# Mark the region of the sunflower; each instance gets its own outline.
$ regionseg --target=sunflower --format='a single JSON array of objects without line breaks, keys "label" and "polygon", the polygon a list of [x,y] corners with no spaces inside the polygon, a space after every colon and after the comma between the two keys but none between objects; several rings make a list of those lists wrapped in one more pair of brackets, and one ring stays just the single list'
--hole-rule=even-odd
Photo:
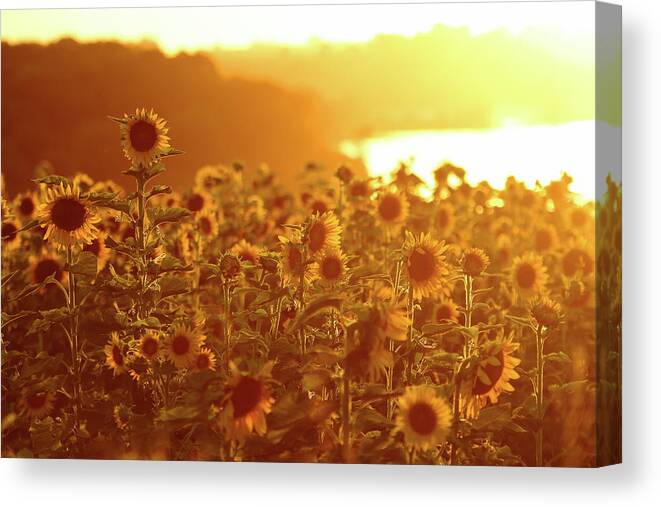
[{"label": "sunflower", "polygon": [[96,225],[100,220],[95,208],[87,199],[81,198],[79,188],[75,186],[66,186],[62,184],[58,187],[49,187],[46,191],[46,201],[39,206],[37,216],[42,228],[46,228],[45,240],[51,239],[58,245],[66,247],[91,243],[99,231]]},{"label": "sunflower", "polygon": [[28,417],[36,419],[42,418],[49,414],[54,409],[55,395],[49,391],[31,391],[25,390],[19,402],[19,410],[27,415]]},{"label": "sunflower", "polygon": [[136,109],[134,114],[125,114],[120,123],[121,142],[125,156],[134,163],[147,166],[159,157],[167,153],[170,149],[168,131],[165,120],[161,119],[153,110],[147,111],[143,109]]},{"label": "sunflower", "polygon": [[118,429],[122,431],[128,429],[131,419],[133,415],[131,408],[122,403],[123,404],[116,405],[113,410],[113,419]]},{"label": "sunflower", "polygon": [[196,355],[200,352],[201,346],[206,337],[197,333],[192,329],[186,326],[176,325],[173,328],[165,343],[165,356],[178,368],[187,368],[193,366]]},{"label": "sunflower", "polygon": [[321,215],[331,210],[332,209],[332,205],[329,198],[323,195],[319,195],[309,199],[307,205],[312,215],[316,214]]},{"label": "sunflower", "polygon": [[547,225],[539,228],[535,231],[534,236],[534,243],[535,249],[539,252],[547,252],[553,248],[557,242],[557,234],[556,230],[553,226]]},{"label": "sunflower", "polygon": [[333,212],[326,212],[325,214],[313,216],[308,225],[306,233],[306,243],[312,255],[317,255],[328,249],[336,249],[340,247],[341,237],[341,228],[338,220],[336,216]]},{"label": "sunflower", "polygon": [[197,227],[202,236],[206,238],[214,238],[218,236],[219,230],[219,222],[216,213],[209,209],[206,209],[197,214],[196,219]]},{"label": "sunflower", "polygon": [[409,203],[405,196],[397,193],[388,191],[381,194],[376,204],[377,216],[380,221],[389,229],[399,229],[407,219],[409,211]]},{"label": "sunflower", "polygon": [[230,253],[238,257],[241,262],[245,262],[249,263],[253,265],[257,265],[261,251],[259,247],[248,242],[244,239],[242,239],[237,243],[230,249]]},{"label": "sunflower", "polygon": [[113,332],[111,335],[110,341],[105,345],[104,350],[106,357],[105,363],[113,372],[113,377],[127,371],[127,361],[128,357],[126,345],[121,340],[117,332]]},{"label": "sunflower", "polygon": [[194,365],[195,369],[202,371],[207,369],[211,370],[215,370],[217,363],[216,357],[214,353],[208,348],[202,347],[199,352],[196,356],[194,360]]},{"label": "sunflower", "polygon": [[340,250],[332,249],[328,249],[321,253],[318,258],[315,267],[315,274],[321,284],[327,286],[332,286],[338,284],[346,275],[347,270],[346,261],[346,257]]},{"label": "sunflower", "polygon": [[529,297],[542,292],[545,288],[548,277],[547,273],[541,258],[536,254],[529,252],[516,258],[513,263],[512,274],[513,285],[523,297]]},{"label": "sunflower", "polygon": [[12,220],[2,221],[1,231],[2,237],[2,247],[8,251],[16,249],[20,244],[20,240],[18,232],[19,228],[18,224]]},{"label": "sunflower", "polygon": [[31,283],[39,284],[43,282],[52,274],[56,280],[63,283],[68,279],[67,274],[64,270],[64,267],[58,259],[48,254],[38,257],[34,256],[30,257],[28,272],[29,279]]},{"label": "sunflower", "polygon": [[464,410],[468,418],[475,418],[488,401],[493,404],[497,403],[499,395],[504,392],[512,392],[514,389],[510,381],[520,378],[515,369],[522,361],[511,354],[518,349],[519,345],[503,338],[489,341],[482,345],[479,354],[479,360],[473,376],[462,383],[460,399]]},{"label": "sunflower", "polygon": [[304,266],[303,259],[302,244],[294,242],[287,241],[283,243],[282,250],[282,259],[283,277],[286,281],[298,283],[302,273],[307,283],[311,282],[312,274],[312,267],[309,263]]},{"label": "sunflower", "polygon": [[261,371],[255,375],[242,374],[234,364],[230,363],[232,376],[228,384],[229,392],[220,417],[220,424],[224,429],[227,440],[244,442],[247,436],[251,434],[253,430],[259,435],[265,435],[267,428],[265,415],[269,413],[275,400],[272,397],[266,381],[270,375],[271,362],[265,364]]},{"label": "sunflower", "polygon": [[385,286],[377,290],[375,296],[374,311],[371,324],[382,334],[384,339],[388,338],[395,341],[406,341],[408,337],[408,331],[411,324],[405,303],[399,300],[390,286]]},{"label": "sunflower", "polygon": [[405,258],[406,273],[415,298],[429,297],[438,291],[444,291],[445,287],[444,277],[449,274],[444,254],[447,249],[445,242],[432,239],[429,235],[423,233],[417,238],[407,232],[407,238],[403,246]]},{"label": "sunflower", "polygon": [[350,198],[358,200],[363,199],[369,198],[372,192],[370,182],[370,180],[355,180],[349,185],[348,194]]},{"label": "sunflower", "polygon": [[102,270],[106,265],[109,259],[111,253],[110,249],[106,247],[105,240],[108,235],[104,232],[99,232],[92,240],[90,243],[83,246],[82,250],[91,253],[97,257],[98,270]]},{"label": "sunflower", "polygon": [[38,207],[38,200],[36,195],[32,192],[27,192],[18,195],[14,202],[14,209],[16,209],[19,215],[25,219],[31,218],[34,214]]},{"label": "sunflower", "polygon": [[490,263],[489,257],[487,255],[481,248],[468,248],[463,254],[461,262],[462,270],[464,274],[474,277],[480,276],[488,267]]},{"label": "sunflower", "polygon": [[199,213],[204,211],[210,208],[213,204],[213,197],[206,190],[200,189],[195,189],[188,195],[184,201],[184,206],[190,211],[194,213]]},{"label": "sunflower", "polygon": [[452,423],[452,415],[450,407],[444,399],[438,397],[432,387],[426,386],[408,386],[403,395],[397,399],[398,412],[395,424],[397,430],[403,433],[405,442],[415,448],[425,450],[436,446],[444,442],[449,434]]},{"label": "sunflower", "polygon": [[547,297],[543,296],[534,299],[530,304],[529,309],[531,317],[540,325],[549,328],[554,328],[558,326],[561,320],[561,309],[558,303]]},{"label": "sunflower", "polygon": [[571,277],[580,272],[584,275],[589,275],[593,270],[593,266],[594,262],[591,256],[583,249],[579,247],[569,249],[562,258],[562,266],[563,272],[567,277]]},{"label": "sunflower", "polygon": [[442,237],[448,237],[451,233],[454,227],[455,219],[455,214],[454,207],[450,204],[442,201],[437,208],[434,217],[434,222],[438,230]]},{"label": "sunflower", "polygon": [[368,339],[360,343],[349,352],[344,360],[344,367],[349,377],[358,379],[363,378],[371,382],[379,381],[385,374],[388,368],[392,368],[393,364],[393,354],[385,348],[382,339]]},{"label": "sunflower", "polygon": [[138,354],[145,359],[152,360],[156,358],[160,355],[161,347],[160,339],[157,335],[152,332],[146,332],[141,338],[138,345]]},{"label": "sunflower", "polygon": [[433,315],[434,320],[439,323],[448,321],[457,323],[459,320],[459,312],[455,303],[450,299],[445,298],[441,298],[434,306]]}]

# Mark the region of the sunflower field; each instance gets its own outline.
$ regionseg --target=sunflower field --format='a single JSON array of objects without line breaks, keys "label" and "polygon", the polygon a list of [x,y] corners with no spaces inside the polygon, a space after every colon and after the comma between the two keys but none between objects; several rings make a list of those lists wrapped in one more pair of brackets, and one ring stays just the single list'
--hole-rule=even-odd
[{"label": "sunflower field", "polygon": [[[34,190],[2,200],[2,457],[541,466],[593,466],[620,453],[618,433],[598,435],[599,407],[618,406],[621,335],[621,186],[608,179],[608,193],[596,202],[581,202],[569,189],[571,176],[532,189],[510,177],[504,190],[467,182],[464,170],[447,163],[435,170],[436,187],[424,193],[422,181],[403,164],[393,172],[392,181],[361,177],[349,167],[340,167],[331,178],[310,163],[301,178],[305,191],[296,194],[280,185],[276,174],[263,165],[248,176],[240,164],[199,168],[189,190],[179,193],[157,182],[169,158],[183,153],[173,147],[165,121],[152,111],[142,109],[115,119],[128,167],[117,169],[135,180],[134,188],[124,189],[112,181],[94,181],[84,173],[67,178],[50,173],[35,179]],[[599,325],[610,334],[603,350],[597,339]]]}]

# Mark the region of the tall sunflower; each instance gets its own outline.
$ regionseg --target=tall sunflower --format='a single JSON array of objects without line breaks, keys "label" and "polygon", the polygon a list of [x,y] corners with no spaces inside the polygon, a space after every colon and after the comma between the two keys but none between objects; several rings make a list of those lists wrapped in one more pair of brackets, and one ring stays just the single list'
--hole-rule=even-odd
[{"label": "tall sunflower", "polygon": [[431,296],[440,291],[445,292],[445,278],[449,273],[444,254],[447,249],[445,242],[432,239],[429,235],[423,233],[417,239],[409,233],[403,247],[405,258],[405,270],[411,287],[413,291],[413,297],[417,299]]},{"label": "tall sunflower", "polygon": [[399,408],[395,424],[397,430],[403,433],[405,442],[412,447],[424,450],[434,447],[444,442],[449,434],[452,422],[451,408],[445,400],[437,396],[434,389],[428,386],[408,386],[403,395],[398,398],[397,403]]},{"label": "tall sunflower", "polygon": [[203,212],[213,206],[213,197],[204,189],[199,188],[193,190],[187,197],[184,201],[185,207],[190,211],[194,213],[199,213]]},{"label": "tall sunflower", "polygon": [[234,364],[230,363],[232,376],[228,384],[228,395],[220,417],[220,424],[224,429],[227,440],[242,442],[254,431],[260,435],[264,435],[267,429],[266,420],[266,414],[270,413],[274,400],[267,384],[272,363],[265,364],[256,375],[242,374]]},{"label": "tall sunflower", "polygon": [[192,366],[195,359],[200,350],[205,338],[205,336],[199,334],[189,327],[181,325],[175,325],[165,342],[165,356],[178,368],[188,368]]},{"label": "tall sunflower", "polygon": [[120,124],[120,130],[121,142],[125,156],[134,163],[147,166],[160,156],[166,154],[170,149],[168,131],[165,120],[161,119],[152,109],[148,112],[144,109],[136,109],[135,114],[125,114],[123,119],[119,120]]},{"label": "tall sunflower", "polygon": [[216,368],[217,362],[215,354],[207,347],[202,347],[196,356],[194,360],[194,368],[201,371],[209,369],[210,370],[215,370]]},{"label": "tall sunflower", "polygon": [[238,257],[241,262],[245,262],[249,263],[253,265],[257,265],[261,251],[260,247],[259,247],[248,242],[244,239],[242,239],[237,243],[230,249],[230,253]]},{"label": "tall sunflower", "polygon": [[458,323],[460,315],[456,304],[451,299],[447,298],[442,298],[434,305],[433,316],[435,321],[441,323],[441,322],[448,321]]},{"label": "tall sunflower", "polygon": [[152,332],[146,332],[141,338],[138,345],[138,354],[145,359],[149,360],[153,360],[160,356],[161,348],[161,344],[159,336]]},{"label": "tall sunflower", "polygon": [[320,215],[316,215],[312,217],[308,224],[306,232],[306,243],[310,252],[313,256],[319,254],[327,249],[339,248],[341,240],[341,228],[338,220],[336,216],[333,212],[327,212]]},{"label": "tall sunflower", "polygon": [[487,342],[482,345],[479,352],[479,359],[474,376],[464,381],[461,386],[461,405],[468,418],[475,418],[488,401],[493,404],[497,403],[499,395],[504,392],[512,392],[514,388],[509,381],[520,378],[515,369],[522,361],[512,355],[518,348],[520,344],[514,343],[509,339],[499,338]]},{"label": "tall sunflower", "polygon": [[376,204],[377,216],[380,222],[384,224],[387,228],[394,229],[399,229],[407,219],[409,211],[409,203],[405,196],[397,193],[388,191],[381,194]]},{"label": "tall sunflower", "polygon": [[548,277],[546,269],[542,261],[541,257],[534,253],[528,252],[516,258],[513,263],[512,272],[512,281],[513,285],[523,297],[530,297],[542,292],[545,290]]},{"label": "tall sunflower", "polygon": [[474,277],[480,276],[488,267],[490,263],[489,257],[487,255],[483,250],[479,248],[471,247],[464,251],[461,261],[462,270],[464,274]]},{"label": "tall sunflower", "polygon": [[96,225],[101,221],[95,208],[89,200],[82,198],[78,187],[61,184],[56,187],[49,187],[46,191],[46,200],[38,207],[37,216],[41,226],[46,229],[44,239],[50,239],[57,245],[67,247],[91,243],[99,231]]}]

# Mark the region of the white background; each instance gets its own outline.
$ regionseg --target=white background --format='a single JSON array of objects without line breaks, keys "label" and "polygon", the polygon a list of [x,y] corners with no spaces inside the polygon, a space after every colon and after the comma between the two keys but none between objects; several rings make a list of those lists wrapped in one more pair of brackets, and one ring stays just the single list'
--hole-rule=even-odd
[{"label": "white background", "polygon": [[[594,470],[564,469],[532,469],[256,464],[0,460],[0,504],[7,506],[38,505],[58,506],[179,505],[279,505],[366,505],[398,504],[407,506],[424,505],[524,505],[545,506],[602,505],[651,505],[661,498],[660,442],[661,428],[661,329],[659,325],[661,297],[655,287],[660,287],[661,248],[658,204],[661,200],[659,109],[661,34],[658,24],[661,19],[658,0],[623,0],[624,160],[624,302],[624,465]],[[61,1],[0,0],[1,8],[66,6],[71,7],[242,4],[236,1],[175,0],[103,1]],[[257,0],[249,3],[277,4],[285,2]]]}]

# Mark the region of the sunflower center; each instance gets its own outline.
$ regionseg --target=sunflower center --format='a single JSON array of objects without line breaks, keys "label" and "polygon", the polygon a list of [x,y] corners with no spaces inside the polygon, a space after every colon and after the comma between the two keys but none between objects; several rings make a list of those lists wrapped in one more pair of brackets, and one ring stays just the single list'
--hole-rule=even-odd
[{"label": "sunflower center", "polygon": [[321,270],[322,276],[326,279],[331,280],[335,280],[340,276],[342,269],[342,265],[340,260],[336,257],[328,257],[322,260]]},{"label": "sunflower center", "polygon": [[434,275],[436,264],[433,253],[427,250],[421,248],[417,248],[410,254],[408,266],[409,275],[414,281],[421,282],[427,281]]},{"label": "sunflower center", "polygon": [[567,253],[563,259],[563,270],[566,276],[573,276],[579,269],[583,270],[584,274],[589,274],[592,272],[592,268],[589,256],[583,251],[579,249],[573,249]]},{"label": "sunflower center", "polygon": [[2,223],[2,237],[4,241],[10,242],[14,240],[17,236],[17,227],[13,223],[9,222],[4,222],[6,223]]},{"label": "sunflower center", "polygon": [[158,349],[158,341],[151,337],[144,339],[142,346],[142,350],[145,355],[150,356],[155,355]]},{"label": "sunflower center", "polygon": [[40,283],[44,281],[49,275],[54,275],[57,280],[60,280],[62,273],[60,266],[55,260],[51,259],[43,259],[36,264],[34,271],[34,279],[35,283]]},{"label": "sunflower center", "polygon": [[519,286],[525,289],[529,289],[533,287],[536,280],[536,271],[532,265],[528,264],[522,264],[517,270],[516,276],[517,282]]},{"label": "sunflower center", "polygon": [[316,252],[322,248],[325,242],[327,233],[326,228],[324,224],[320,222],[316,222],[310,227],[309,234],[309,245],[311,250]]},{"label": "sunflower center", "polygon": [[243,376],[233,391],[231,398],[235,418],[239,418],[245,416],[256,408],[262,397],[262,385],[260,381],[252,377]]},{"label": "sunflower center", "polygon": [[83,246],[83,251],[90,252],[94,254],[94,255],[98,257],[99,256],[101,247],[100,242],[98,238],[94,238],[91,243]]},{"label": "sunflower center", "polygon": [[437,417],[435,412],[429,404],[422,402],[417,402],[409,408],[408,417],[411,428],[419,435],[428,435],[434,432],[437,426]]},{"label": "sunflower center", "polygon": [[464,271],[469,274],[473,276],[477,276],[483,272],[486,266],[484,260],[480,255],[474,253],[470,253],[465,256],[464,263]]},{"label": "sunflower center", "polygon": [[112,358],[116,365],[121,366],[124,364],[124,358],[121,351],[120,347],[118,345],[114,345],[112,351]]},{"label": "sunflower center", "polygon": [[187,353],[190,349],[190,343],[188,337],[183,335],[178,335],[173,339],[172,344],[172,348],[173,352],[177,355],[183,355]]},{"label": "sunflower center", "polygon": [[378,209],[379,214],[384,220],[388,221],[392,221],[397,219],[401,214],[402,206],[401,202],[399,198],[393,195],[388,195],[383,198],[379,204]]},{"label": "sunflower center", "polygon": [[201,210],[204,206],[204,200],[203,196],[197,193],[193,193],[189,198],[187,202],[187,207],[190,211],[197,212]]},{"label": "sunflower center", "polygon": [[364,197],[368,195],[368,189],[367,185],[363,182],[360,182],[353,184],[350,189],[350,194],[354,197]]},{"label": "sunflower center", "polygon": [[143,120],[138,120],[130,127],[130,137],[131,145],[137,152],[147,152],[153,148],[156,143],[158,136],[156,128],[153,124]]},{"label": "sunflower center", "polygon": [[55,226],[66,231],[74,231],[80,229],[85,222],[85,218],[87,209],[78,199],[72,198],[61,198],[54,202],[51,211],[51,220]]},{"label": "sunflower center", "polygon": [[19,209],[20,213],[24,216],[31,216],[35,209],[35,204],[32,198],[28,197],[23,197],[19,204]]},{"label": "sunflower center", "polygon": [[205,353],[201,353],[203,354],[199,354],[196,361],[196,365],[198,369],[206,369],[209,367],[210,363],[209,356]]},{"label": "sunflower center", "polygon": [[27,397],[26,402],[28,406],[32,409],[37,409],[41,408],[45,405],[47,397],[46,393],[40,392]]},{"label": "sunflower center", "polygon": [[502,350],[492,356],[498,360],[498,364],[491,364],[496,362],[495,361],[487,362],[483,365],[479,366],[489,379],[490,382],[487,384],[482,381],[480,376],[476,377],[473,389],[473,394],[478,395],[483,395],[489,392],[501,377],[504,369],[504,353]]}]

